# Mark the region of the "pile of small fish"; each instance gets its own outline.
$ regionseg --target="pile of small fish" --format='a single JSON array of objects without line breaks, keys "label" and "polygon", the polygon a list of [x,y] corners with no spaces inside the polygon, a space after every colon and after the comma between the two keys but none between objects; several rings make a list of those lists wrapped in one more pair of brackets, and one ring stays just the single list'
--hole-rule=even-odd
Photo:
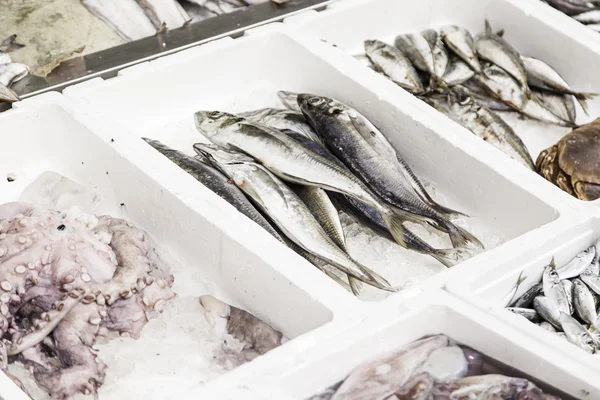
[{"label": "pile of small fish", "polygon": [[[139,0],[82,0],[82,4],[93,14],[102,20],[108,25],[124,40],[131,41],[154,35],[165,30],[178,28],[191,21],[199,21],[240,9],[253,4],[262,3],[269,0]],[[277,1],[281,3],[285,1]]]},{"label": "pile of small fish", "polygon": [[12,61],[8,53],[18,50],[25,46],[16,42],[16,35],[12,35],[0,43],[0,102],[14,102],[20,100],[17,94],[9,88],[12,84],[24,78],[29,72],[29,68],[24,64],[11,62]]},{"label": "pile of small fish", "polygon": [[[600,349],[600,321],[598,317],[598,306],[600,302],[600,241],[573,258],[570,262],[557,269],[553,260],[544,270],[541,282],[534,285],[515,301],[506,309],[523,317],[549,331],[566,338],[570,342],[590,353],[597,353]],[[516,288],[520,282],[512,289],[516,294]]]},{"label": "pile of small fish", "polygon": [[[449,267],[484,247],[478,239],[464,229],[451,222],[450,218],[458,213],[435,202],[411,169],[378,129],[359,112],[336,100],[316,95],[278,92],[287,109],[263,109],[235,115],[218,111],[198,111],[195,116],[196,129],[212,144],[196,143],[194,149],[198,155],[194,158],[151,139],[144,139],[151,145],[281,241],[299,253],[332,278],[355,294],[360,294],[360,281],[389,292],[394,290],[385,279],[349,255],[338,213],[340,209],[407,249],[429,255]],[[454,248],[434,249],[403,225],[407,222],[419,223],[448,235]],[[339,277],[339,273],[348,275],[348,283]]]},{"label": "pile of small fish", "polygon": [[593,30],[600,32],[600,1],[596,0],[543,0],[548,4],[553,7],[572,17],[574,19],[586,25]]},{"label": "pile of small fish", "polygon": [[503,38],[503,32],[494,33],[486,20],[486,31],[473,37],[467,29],[454,25],[442,27],[439,32],[430,28],[418,34],[403,34],[396,37],[394,46],[375,40],[365,40],[364,45],[365,53],[373,68],[403,88],[456,119],[469,130],[532,170],[535,168],[531,155],[520,138],[495,111],[516,111],[527,117],[550,124],[567,127],[575,127],[576,113],[574,98],[578,100],[583,110],[587,112],[586,100],[595,94],[574,91],[562,77],[550,66],[538,59],[521,55]]},{"label": "pile of small fish", "polygon": [[310,400],[355,400],[378,399],[396,400],[421,399],[449,400],[454,399],[505,399],[528,400],[561,400],[557,396],[546,394],[533,383],[526,379],[491,372],[486,358],[482,353],[459,344],[444,335],[437,335],[415,341],[387,355],[363,364],[357,368],[343,381],[310,398]]}]

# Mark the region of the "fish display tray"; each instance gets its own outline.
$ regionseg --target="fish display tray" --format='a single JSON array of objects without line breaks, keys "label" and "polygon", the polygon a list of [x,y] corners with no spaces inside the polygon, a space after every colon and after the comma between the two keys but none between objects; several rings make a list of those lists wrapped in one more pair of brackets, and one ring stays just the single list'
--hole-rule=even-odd
[{"label": "fish display tray", "polygon": [[[521,270],[530,270],[532,280],[553,254],[562,263],[600,236],[598,202],[580,202],[516,163],[457,124],[356,60],[365,38],[391,39],[394,35],[452,23],[465,26],[473,32],[481,31],[486,17],[496,29],[506,29],[506,38],[520,51],[550,63],[578,90],[593,91],[600,88],[600,41],[595,33],[535,0],[427,0],[416,4],[403,0],[345,0],[328,6],[324,11],[303,13],[279,23],[266,25],[236,39],[226,38],[122,70],[114,79],[99,78],[66,88],[62,93],[46,93],[15,104],[15,110],[0,114],[0,131],[5,133],[0,162],[0,177],[10,173],[18,177],[13,183],[0,179],[2,201],[17,201],[22,189],[44,170],[52,170],[106,195],[101,212],[125,216],[155,238],[181,265],[182,276],[190,278],[188,295],[211,294],[253,313],[293,340],[270,352],[207,383],[170,388],[172,398],[261,398],[298,399],[307,397],[338,381],[361,362],[427,334],[444,333],[577,398],[600,398],[599,372],[590,359],[568,343],[513,320],[502,310],[494,311],[503,291],[508,291]],[[333,97],[357,109],[378,126],[417,174],[448,206],[469,214],[468,227],[492,242],[488,249],[450,269],[444,269],[381,301],[368,302],[355,298],[140,139],[147,136],[191,154],[191,143],[203,140],[194,128],[193,113],[201,109],[237,112],[278,105],[277,90],[310,92]],[[524,139],[532,152],[538,152],[556,141],[566,131],[537,124],[522,123]],[[0,397],[9,400],[24,398],[23,394],[0,373]],[[412,271],[430,261],[403,253]],[[590,101],[590,115],[600,114],[600,100]],[[439,291],[446,286],[454,295]]]}]

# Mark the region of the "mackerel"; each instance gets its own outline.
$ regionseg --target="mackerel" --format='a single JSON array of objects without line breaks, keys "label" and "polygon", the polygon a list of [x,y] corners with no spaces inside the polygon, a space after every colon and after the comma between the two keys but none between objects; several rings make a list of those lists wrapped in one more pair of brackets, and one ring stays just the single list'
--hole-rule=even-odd
[{"label": "mackerel", "polygon": [[451,25],[449,26],[441,27],[441,37],[446,45],[475,72],[480,73],[482,72],[481,67],[476,52],[474,41],[469,31],[462,27]]},{"label": "mackerel", "polygon": [[424,92],[424,88],[420,78],[417,72],[408,58],[399,49],[377,40],[368,40],[364,42],[365,53],[374,66],[376,71],[383,73],[388,78],[401,87],[415,94],[419,94]]}]

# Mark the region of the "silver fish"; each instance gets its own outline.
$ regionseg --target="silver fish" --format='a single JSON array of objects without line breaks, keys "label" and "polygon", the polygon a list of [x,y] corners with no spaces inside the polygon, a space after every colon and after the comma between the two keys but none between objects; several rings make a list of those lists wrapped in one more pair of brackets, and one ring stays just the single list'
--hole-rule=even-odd
[{"label": "silver fish", "polygon": [[474,41],[469,31],[464,28],[453,25],[448,26],[441,27],[441,36],[445,44],[474,71],[481,74],[481,67],[476,52]]},{"label": "silver fish", "polygon": [[574,308],[578,316],[585,322],[592,325],[597,321],[597,313],[594,298],[591,291],[583,281],[579,279],[575,279],[573,282],[573,302]]},{"label": "silver fish", "polygon": [[4,85],[0,83],[0,101],[11,102],[15,102],[20,100],[19,96],[13,91]]},{"label": "silver fish", "polygon": [[226,113],[199,111],[195,116],[197,129],[214,143],[225,148],[243,151],[253,157],[282,179],[297,184],[317,186],[327,190],[336,191],[363,201],[378,210],[392,234],[399,244],[430,255],[448,265],[457,257],[457,252],[433,249],[415,236],[403,226],[404,214],[400,215],[375,197],[367,187],[347,169],[336,164],[305,147],[292,138],[283,133]]},{"label": "silver fish", "polygon": [[534,170],[534,164],[529,152],[524,144],[511,127],[502,120],[497,114],[473,100],[465,91],[460,92],[460,87],[455,87],[455,93],[451,93],[448,97],[448,101],[454,114],[464,126],[476,135],[530,169]]},{"label": "silver fish", "polygon": [[593,245],[585,250],[577,254],[573,259],[563,266],[557,269],[558,274],[560,279],[570,279],[581,275],[592,262],[596,256],[596,249]]},{"label": "silver fish", "polygon": [[473,77],[473,80],[482,87],[486,89],[490,95],[518,110],[522,110],[527,102],[528,100],[528,95],[516,81],[507,73],[502,69],[495,65],[491,64],[486,64],[483,68],[485,75],[477,75]]},{"label": "silver fish", "polygon": [[194,148],[205,156],[226,175],[262,209],[284,233],[287,237],[304,249],[335,266],[342,271],[370,284],[374,284],[383,289],[390,289],[389,282],[375,282],[374,278],[365,272],[361,265],[352,259],[337,246],[329,237],[299,197],[277,177],[261,165],[245,155],[219,150],[215,146],[203,144],[196,144]]},{"label": "silver fish", "polygon": [[432,29],[428,29],[421,32],[421,36],[425,38],[429,44],[432,51],[435,75],[440,78],[444,76],[449,62],[449,56],[447,51],[441,38],[438,34],[438,32]]},{"label": "silver fish", "polygon": [[518,52],[501,37],[493,32],[487,20],[486,21],[486,31],[477,35],[474,40],[477,53],[480,57],[491,62],[504,70],[519,82],[524,91],[527,92],[528,85],[526,71]]},{"label": "silver fish", "polygon": [[564,94],[559,94],[546,91],[536,91],[532,91],[533,96],[538,100],[541,105],[553,114],[561,119],[574,124],[576,123],[576,111],[574,98],[572,95]]},{"label": "silver fish", "polygon": [[29,68],[27,65],[19,63],[9,63],[11,64],[0,65],[0,84],[8,87],[12,84],[22,79],[29,74]]},{"label": "silver fish", "polygon": [[573,313],[574,312],[573,293],[573,282],[569,280],[561,280],[560,283],[563,287],[563,289],[566,294],[568,303],[570,306],[570,311],[571,309]]},{"label": "silver fish", "polygon": [[587,93],[574,91],[556,70],[541,60],[531,57],[520,56],[526,71],[527,80],[532,87],[536,87],[540,89],[548,90],[564,94],[571,94],[576,98],[584,111],[587,115],[588,110],[586,101],[598,94],[594,93]]},{"label": "silver fish", "polygon": [[600,23],[600,10],[592,10],[594,11],[589,11],[579,14],[572,16],[572,18],[584,24],[595,24]]},{"label": "silver fish", "polygon": [[543,294],[543,287],[540,282],[529,289],[520,297],[515,301],[512,307],[523,308],[531,308],[534,298],[538,296]]},{"label": "silver fish", "polygon": [[287,108],[294,111],[301,112],[302,112],[299,105],[298,104],[297,99],[298,93],[294,92],[286,91],[282,91],[282,90],[277,92],[277,96],[278,96],[282,104]]},{"label": "silver fish", "polygon": [[418,94],[424,92],[424,88],[420,78],[417,72],[410,61],[401,51],[394,47],[377,40],[366,40],[364,44],[365,53],[376,69],[381,72],[398,85],[412,93]]},{"label": "silver fish", "polygon": [[[298,98],[299,103],[310,124],[321,137],[333,154],[342,160],[350,170],[359,176],[382,200],[413,215],[404,216],[420,223],[426,220],[449,234],[454,247],[463,247],[471,244],[482,248],[481,243],[471,234],[453,224],[443,215],[427,203],[432,201],[422,187],[414,174],[379,130],[359,112],[331,98],[309,94],[301,94]],[[437,209],[449,214],[454,211],[437,205]],[[421,201],[410,192],[408,188],[412,188],[422,200],[427,198],[427,202]]]},{"label": "silver fish", "polygon": [[270,108],[263,109],[239,114],[239,115],[252,122],[257,122],[275,129],[282,130],[288,129],[298,133],[312,140],[317,143],[322,144],[318,136],[306,121],[304,117],[301,113],[295,111]]},{"label": "silver fish", "polygon": [[[434,350],[448,346],[449,339],[443,334],[416,341],[399,350],[370,362],[362,364],[353,371],[337,390],[331,400],[387,399],[403,387]],[[388,366],[384,370],[382,373],[382,366]]]},{"label": "silver fish", "polygon": [[559,126],[564,127],[568,127],[573,128],[577,126],[577,125],[571,122],[562,119],[558,117],[546,108],[534,97],[530,97],[525,103],[523,107],[519,111],[524,115],[530,118],[538,120],[542,122]]},{"label": "silver fish", "polygon": [[442,78],[442,79],[448,86],[452,86],[461,84],[467,81],[472,78],[475,73],[466,63],[457,57],[453,56],[454,57],[450,57],[449,64],[445,73]]},{"label": "silver fish", "polygon": [[590,334],[576,319],[561,311],[559,318],[562,329],[566,335],[567,339],[570,342],[590,353],[594,353],[595,346],[593,338]]},{"label": "silver fish", "polygon": [[436,74],[433,57],[433,52],[427,39],[418,34],[404,34],[396,37],[395,42],[395,46],[406,55],[416,68],[435,76]]},{"label": "silver fish", "polygon": [[566,292],[565,287],[561,285],[561,281],[557,272],[555,264],[553,259],[549,265],[545,269],[543,273],[542,280],[544,295],[554,303],[560,312],[566,313],[570,315],[573,313],[572,306],[569,302],[568,296]]},{"label": "silver fish", "polygon": [[523,308],[512,307],[508,307],[505,309],[513,313],[521,316],[527,319],[528,320],[533,322],[539,319],[539,316],[535,309]]},{"label": "silver fish", "polygon": [[551,324],[546,321],[544,321],[539,324],[539,325],[541,328],[550,332],[556,332],[556,328]]},{"label": "silver fish", "polygon": [[592,1],[572,0],[545,0],[547,3],[565,13],[568,15],[574,15],[582,13],[594,9],[594,5]]},{"label": "silver fish", "polygon": [[533,304],[534,308],[541,317],[548,322],[558,329],[562,329],[560,318],[560,312],[558,308],[554,303],[554,302],[547,297],[543,296],[537,296],[534,300]]},{"label": "silver fish", "polygon": [[515,108],[499,100],[491,95],[475,83],[466,82],[459,86],[459,91],[464,91],[465,93],[479,104],[488,108],[493,111],[508,112],[518,112]]}]

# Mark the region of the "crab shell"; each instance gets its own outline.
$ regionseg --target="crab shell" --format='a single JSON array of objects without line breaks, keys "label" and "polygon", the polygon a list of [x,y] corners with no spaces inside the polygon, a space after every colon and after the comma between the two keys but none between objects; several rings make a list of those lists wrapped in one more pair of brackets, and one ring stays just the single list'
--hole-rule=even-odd
[{"label": "crab shell", "polygon": [[591,123],[581,126],[565,136],[555,145],[541,152],[536,162],[536,168],[539,174],[566,192],[582,200],[590,201],[600,198],[600,117]]}]

